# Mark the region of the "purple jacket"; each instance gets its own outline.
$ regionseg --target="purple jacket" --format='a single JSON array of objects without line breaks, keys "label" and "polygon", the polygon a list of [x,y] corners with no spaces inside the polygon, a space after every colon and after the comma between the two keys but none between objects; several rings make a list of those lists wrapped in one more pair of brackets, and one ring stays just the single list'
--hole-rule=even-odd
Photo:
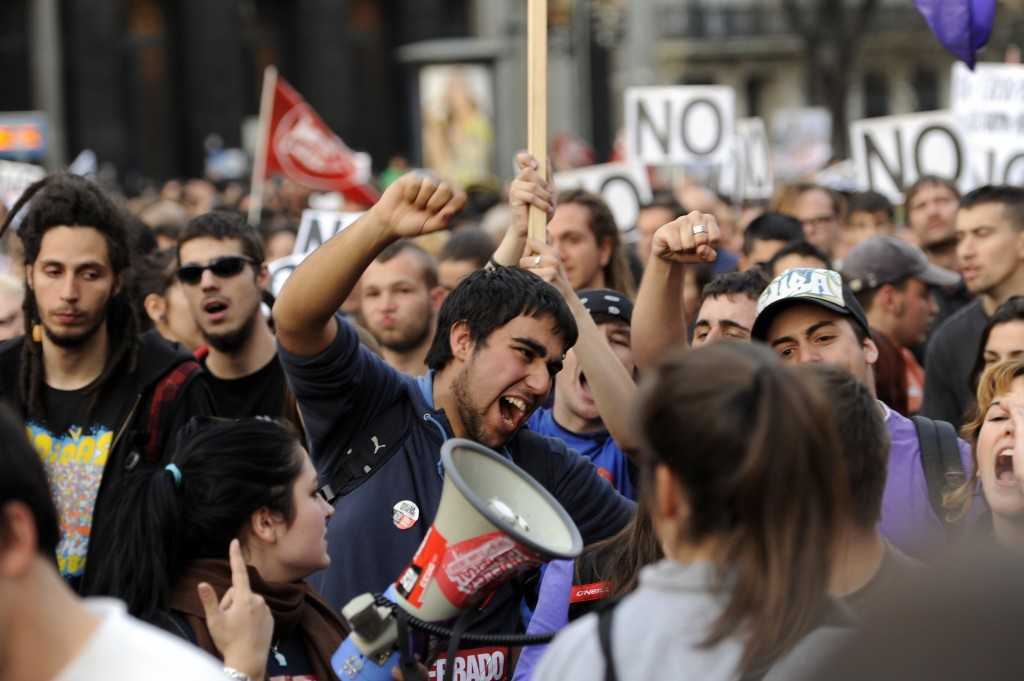
[{"label": "purple jacket", "polygon": [[[912,420],[883,405],[886,410],[886,424],[891,440],[887,479],[882,501],[880,530],[889,541],[903,552],[917,558],[926,558],[932,555],[946,543],[945,531],[930,504],[926,479],[922,465],[920,443]],[[974,467],[970,444],[960,440],[960,451],[965,473],[970,477]],[[988,507],[979,492],[971,506],[970,518]]]}]

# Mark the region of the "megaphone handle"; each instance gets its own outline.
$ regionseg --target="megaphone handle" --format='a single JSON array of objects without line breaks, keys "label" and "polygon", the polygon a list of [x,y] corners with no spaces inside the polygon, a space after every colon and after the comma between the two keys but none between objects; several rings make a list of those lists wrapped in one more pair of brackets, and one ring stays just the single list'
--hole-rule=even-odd
[{"label": "megaphone handle", "polygon": [[467,609],[462,611],[456,620],[452,628],[447,650],[447,662],[444,673],[444,681],[452,681],[455,667],[454,661],[460,646],[463,634],[465,633],[476,613],[473,609]]},{"label": "megaphone handle", "polygon": [[396,620],[399,656],[399,666],[406,681],[427,681],[423,676],[417,664],[412,648],[411,631],[408,622],[408,614],[401,608],[395,608],[393,612]]}]

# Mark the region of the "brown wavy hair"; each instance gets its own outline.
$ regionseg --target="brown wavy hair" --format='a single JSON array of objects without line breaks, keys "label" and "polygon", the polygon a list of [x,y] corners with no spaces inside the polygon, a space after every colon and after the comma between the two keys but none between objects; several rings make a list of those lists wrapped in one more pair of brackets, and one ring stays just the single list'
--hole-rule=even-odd
[{"label": "brown wavy hair", "polygon": [[984,371],[978,381],[976,392],[976,402],[971,413],[972,419],[961,428],[961,435],[971,443],[973,467],[973,474],[956,488],[943,496],[943,504],[951,520],[958,520],[966,515],[970,509],[974,492],[979,480],[978,454],[977,449],[979,435],[986,415],[994,399],[1000,395],[1007,393],[1016,379],[1024,376],[1024,359],[1013,358],[993,365]]},{"label": "brown wavy hair", "polygon": [[633,300],[637,292],[636,283],[630,269],[627,253],[613,214],[605,201],[599,195],[580,189],[565,190],[557,196],[557,205],[576,204],[586,209],[590,216],[590,229],[599,245],[609,241],[612,246],[611,258],[603,268],[605,287],[622,293]]},{"label": "brown wavy hair", "polygon": [[702,643],[709,647],[736,636],[745,643],[740,671],[747,673],[762,668],[791,649],[818,622],[825,607],[834,551],[843,523],[850,515],[848,480],[832,408],[818,379],[805,369],[784,367],[769,349],[753,344],[723,343],[692,350],[681,349],[667,355],[641,388],[638,412],[644,487],[650,495],[655,468],[665,466],[686,494],[689,508],[683,540],[692,545],[708,543],[716,547],[718,570],[716,590],[725,597],[724,609]]}]

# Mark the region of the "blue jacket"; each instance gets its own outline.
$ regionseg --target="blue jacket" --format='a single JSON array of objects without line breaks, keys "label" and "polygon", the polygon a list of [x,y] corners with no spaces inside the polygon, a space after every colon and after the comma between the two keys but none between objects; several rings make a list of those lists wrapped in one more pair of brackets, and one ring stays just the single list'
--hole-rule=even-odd
[{"label": "blue jacket", "polygon": [[[417,380],[398,372],[360,344],[355,331],[338,316],[338,332],[332,344],[316,357],[297,357],[280,348],[279,355],[303,417],[314,462],[321,473],[329,473],[352,446],[371,446],[370,452],[379,452],[382,462],[359,487],[339,499],[327,529],[331,566],[311,579],[328,603],[337,608],[363,592],[382,592],[405,570],[434,519],[442,488],[441,444],[453,434],[443,411],[433,408],[430,375]],[[502,451],[554,495],[575,521],[586,544],[613,535],[627,523],[635,506],[601,479],[591,461],[569,450],[561,442],[521,429],[508,442]],[[401,402],[401,426],[391,433],[374,432],[374,419]],[[510,597],[502,619],[501,629],[518,617],[518,602]]]}]

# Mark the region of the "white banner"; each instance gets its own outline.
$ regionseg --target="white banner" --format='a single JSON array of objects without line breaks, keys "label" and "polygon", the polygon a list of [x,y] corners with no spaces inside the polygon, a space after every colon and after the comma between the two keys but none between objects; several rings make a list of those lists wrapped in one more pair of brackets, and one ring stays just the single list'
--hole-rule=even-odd
[{"label": "white banner", "polygon": [[292,255],[304,255],[309,253],[356,221],[362,214],[361,212],[347,212],[307,209],[303,211],[294,249]]},{"label": "white banner", "polygon": [[304,259],[307,254],[296,254],[292,254],[272,261],[267,264],[270,280],[268,288],[275,299],[279,296],[285,282],[294,270]]},{"label": "white banner", "polygon": [[895,203],[903,203],[903,190],[923,175],[933,175],[953,179],[964,192],[971,187],[965,141],[949,110],[858,120],[850,125],[851,150],[856,169],[859,188],[880,192]]},{"label": "white banner", "polygon": [[10,209],[27,187],[46,176],[46,171],[41,167],[31,164],[0,160],[0,201]]},{"label": "white banner", "polygon": [[973,73],[959,61],[953,67],[951,77],[951,105],[954,118],[967,143],[972,187],[987,184],[1024,184],[1024,64],[978,63]]},{"label": "white banner", "polygon": [[700,163],[726,163],[735,125],[735,96],[732,88],[725,86],[676,86],[672,87],[640,87],[628,88],[625,93],[625,112],[627,157],[634,162],[653,165],[666,165]]},{"label": "white banner", "polygon": [[718,191],[736,201],[772,199],[774,191],[774,177],[772,161],[772,151],[764,121],[760,118],[748,118],[737,121],[735,134],[728,161],[722,168],[718,183]]},{"label": "white banner", "polygon": [[610,207],[620,231],[626,232],[634,228],[640,207],[652,200],[652,193],[646,171],[641,165],[623,163],[609,163],[555,173],[553,178],[556,189],[560,191],[575,188],[581,188],[600,195]]}]

